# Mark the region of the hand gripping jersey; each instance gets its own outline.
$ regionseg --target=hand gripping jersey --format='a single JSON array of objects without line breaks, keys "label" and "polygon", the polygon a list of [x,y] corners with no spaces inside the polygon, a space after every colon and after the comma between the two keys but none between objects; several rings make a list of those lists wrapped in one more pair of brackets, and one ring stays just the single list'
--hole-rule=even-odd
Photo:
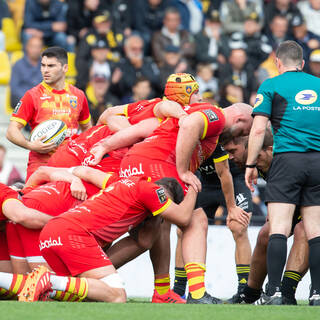
[{"label": "hand gripping jersey", "polygon": [[[81,124],[88,123],[90,120],[89,107],[85,96],[83,92],[75,87],[67,84],[65,88],[59,91],[52,88],[43,82],[35,87],[27,91],[15,108],[12,115],[11,120],[13,120],[23,124],[25,126],[28,122],[32,129],[45,120],[56,119],[64,121],[68,128],[67,137],[70,137],[77,132],[79,123]],[[28,176],[41,164],[45,164],[50,156],[49,154],[42,154],[32,151],[29,153]]]},{"label": "hand gripping jersey", "polygon": [[[204,130],[201,138],[194,151],[190,161],[190,170],[194,172],[199,167],[201,163],[209,157],[215,149],[218,141],[219,136],[222,132],[225,125],[225,118],[222,109],[207,103],[197,103],[185,107],[185,111],[189,114],[196,112],[200,113],[204,122]],[[175,154],[176,142],[179,128],[178,119],[170,118],[162,122],[158,128],[154,131],[152,135],[141,142],[134,145],[127,154],[126,157],[135,156],[140,156],[154,160],[165,161],[172,165],[176,165],[176,152]]]}]

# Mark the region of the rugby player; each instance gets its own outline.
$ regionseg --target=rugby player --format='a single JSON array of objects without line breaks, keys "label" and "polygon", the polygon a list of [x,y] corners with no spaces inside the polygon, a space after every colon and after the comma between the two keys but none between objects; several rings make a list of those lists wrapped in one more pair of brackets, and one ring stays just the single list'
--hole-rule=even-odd
[{"label": "rugby player", "polygon": [[[150,137],[132,147],[121,162],[120,176],[143,175],[150,177],[154,180],[167,176],[175,177],[183,187],[186,182],[191,185],[197,190],[201,190],[201,183],[193,173],[204,159],[210,156],[216,146],[220,134],[224,138],[234,135],[248,134],[252,122],[251,115],[252,108],[244,104],[237,104],[223,110],[208,104],[192,104],[186,111],[191,115],[184,117],[179,130],[178,119],[167,119],[156,129]],[[203,250],[203,259],[191,267],[186,265],[189,284],[197,281],[196,285],[189,287],[190,292],[187,303],[219,303],[218,299],[212,297],[205,292],[204,281],[204,275],[205,269],[202,265],[205,259],[206,246]],[[170,283],[168,270],[170,255],[169,249],[170,245],[169,236],[166,236],[156,242],[150,253],[156,255],[161,263],[158,270],[154,270],[156,275],[165,275],[159,285],[169,287]],[[206,237],[207,227],[207,219],[202,209],[197,209],[195,213],[198,222],[202,227],[201,236]],[[192,280],[192,274],[199,274],[202,276]],[[169,235],[170,226],[166,231]]]},{"label": "rugby player", "polygon": [[[308,245],[301,218],[298,207],[294,217],[292,232],[294,235],[294,241],[290,252],[281,284],[282,300],[282,304],[296,305],[295,292],[299,282],[308,269]],[[263,283],[267,274],[266,257],[270,227],[268,219],[259,233],[251,261],[251,268],[248,281],[243,291],[239,296],[238,303],[246,302],[247,303],[252,303],[256,301],[260,298]],[[271,131],[267,129],[262,148],[257,159],[257,168],[261,177],[266,180],[273,156],[273,137]],[[236,162],[239,167],[244,167],[247,159],[247,153],[248,137],[234,138],[230,143],[223,146],[229,153],[231,158]]]},{"label": "rugby player", "polygon": [[[214,218],[215,213],[220,205],[226,206],[228,212],[227,219],[227,224],[233,235],[236,245],[236,251],[235,256],[238,279],[238,291],[228,302],[237,303],[241,292],[247,282],[250,268],[251,250],[247,232],[247,228],[250,218],[252,210],[252,200],[250,190],[246,187],[244,179],[244,170],[238,167],[232,160],[229,163],[229,155],[219,143],[214,152],[198,169],[202,186],[201,192],[199,193],[196,206],[203,208],[208,218]],[[187,279],[180,253],[181,246],[178,242],[176,252],[176,261],[174,291],[183,297],[185,293]],[[181,232],[177,232],[179,243],[181,240]],[[237,206],[244,210],[247,214],[237,209]]]},{"label": "rugby player", "polygon": [[7,131],[7,138],[13,143],[26,149],[30,150],[27,172],[27,180],[39,165],[45,165],[56,148],[55,143],[43,143],[41,139],[32,142],[26,139],[22,133],[22,128],[29,124],[32,129],[45,120],[54,119],[64,120],[68,128],[67,138],[76,134],[79,128],[84,131],[91,127],[91,123],[89,109],[87,100],[83,92],[75,87],[65,82],[65,75],[68,69],[68,60],[67,53],[63,48],[57,47],[50,47],[41,54],[41,72],[43,77],[43,81],[35,87],[27,91],[14,109]]},{"label": "rugby player", "polygon": [[[150,214],[159,215],[186,230],[186,237],[195,237],[197,230],[192,222],[194,218],[192,214],[197,192],[191,187],[182,202],[183,192],[178,183],[173,178],[166,178],[153,183],[142,177],[134,177],[121,179],[75,208],[54,219],[44,227],[40,235],[40,246],[42,254],[57,275],[50,275],[47,269],[41,268],[29,275],[24,288],[19,297],[19,301],[33,301],[41,299],[41,295],[50,288],[66,292],[73,295],[77,295],[81,300],[87,297],[91,300],[110,302],[126,302],[126,296],[123,283],[109,259],[104,253],[93,236],[93,232],[105,228],[109,229],[108,234],[111,242],[127,231],[129,226],[136,226]],[[185,262],[194,261],[198,254],[193,248],[185,246],[183,251]],[[194,246],[202,247],[202,242],[193,240]],[[70,292],[70,284],[78,282],[78,286],[74,284]],[[74,276],[81,276],[75,279]]]}]

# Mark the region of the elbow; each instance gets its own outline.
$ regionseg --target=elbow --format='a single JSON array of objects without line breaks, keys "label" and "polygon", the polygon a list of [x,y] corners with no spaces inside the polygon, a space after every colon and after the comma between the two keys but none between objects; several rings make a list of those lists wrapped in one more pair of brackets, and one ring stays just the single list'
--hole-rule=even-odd
[{"label": "elbow", "polygon": [[178,224],[176,225],[182,229],[184,229],[188,227],[191,221],[191,217],[192,216],[188,217],[185,215],[183,215],[181,219],[180,219]]}]

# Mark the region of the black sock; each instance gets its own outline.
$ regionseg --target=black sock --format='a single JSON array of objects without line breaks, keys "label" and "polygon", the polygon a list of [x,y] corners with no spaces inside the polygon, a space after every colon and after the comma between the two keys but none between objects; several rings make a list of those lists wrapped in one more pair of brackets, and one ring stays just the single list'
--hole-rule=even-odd
[{"label": "black sock", "polygon": [[316,294],[320,294],[320,237],[316,237],[308,241],[309,245],[309,265],[311,278],[311,282],[312,288],[311,295]]},{"label": "black sock", "polygon": [[251,304],[253,303],[260,298],[261,293],[261,289],[256,289],[252,288],[247,285],[246,285],[243,290],[244,298],[245,302],[249,304]]},{"label": "black sock", "polygon": [[288,270],[284,273],[281,285],[281,289],[282,295],[290,299],[294,299],[295,297],[296,287],[297,289],[298,284],[301,280],[302,278],[302,274],[298,272]]},{"label": "black sock", "polygon": [[238,292],[242,292],[242,291],[247,283],[250,270],[250,265],[248,264],[238,264],[237,263],[236,268],[238,279]]},{"label": "black sock", "polygon": [[271,297],[276,291],[280,291],[281,283],[282,272],[286,262],[287,250],[287,237],[282,234],[272,234],[269,238],[267,253],[267,257],[268,283],[268,290],[267,294]]},{"label": "black sock", "polygon": [[175,270],[175,277],[173,291],[179,295],[182,296],[185,294],[187,282],[187,275],[185,270],[183,267],[181,268],[176,267]]}]

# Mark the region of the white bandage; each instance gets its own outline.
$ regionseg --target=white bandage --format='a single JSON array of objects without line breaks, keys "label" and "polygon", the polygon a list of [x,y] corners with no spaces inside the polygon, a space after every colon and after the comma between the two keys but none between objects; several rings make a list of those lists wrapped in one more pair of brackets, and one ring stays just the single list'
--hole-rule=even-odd
[{"label": "white bandage", "polygon": [[72,167],[71,167],[66,170],[71,174],[73,174],[74,169],[75,171],[76,166]]},{"label": "white bandage", "polygon": [[123,280],[118,273],[114,273],[100,279],[102,281],[109,286],[113,288],[119,288],[124,289],[125,285],[124,281]]}]

